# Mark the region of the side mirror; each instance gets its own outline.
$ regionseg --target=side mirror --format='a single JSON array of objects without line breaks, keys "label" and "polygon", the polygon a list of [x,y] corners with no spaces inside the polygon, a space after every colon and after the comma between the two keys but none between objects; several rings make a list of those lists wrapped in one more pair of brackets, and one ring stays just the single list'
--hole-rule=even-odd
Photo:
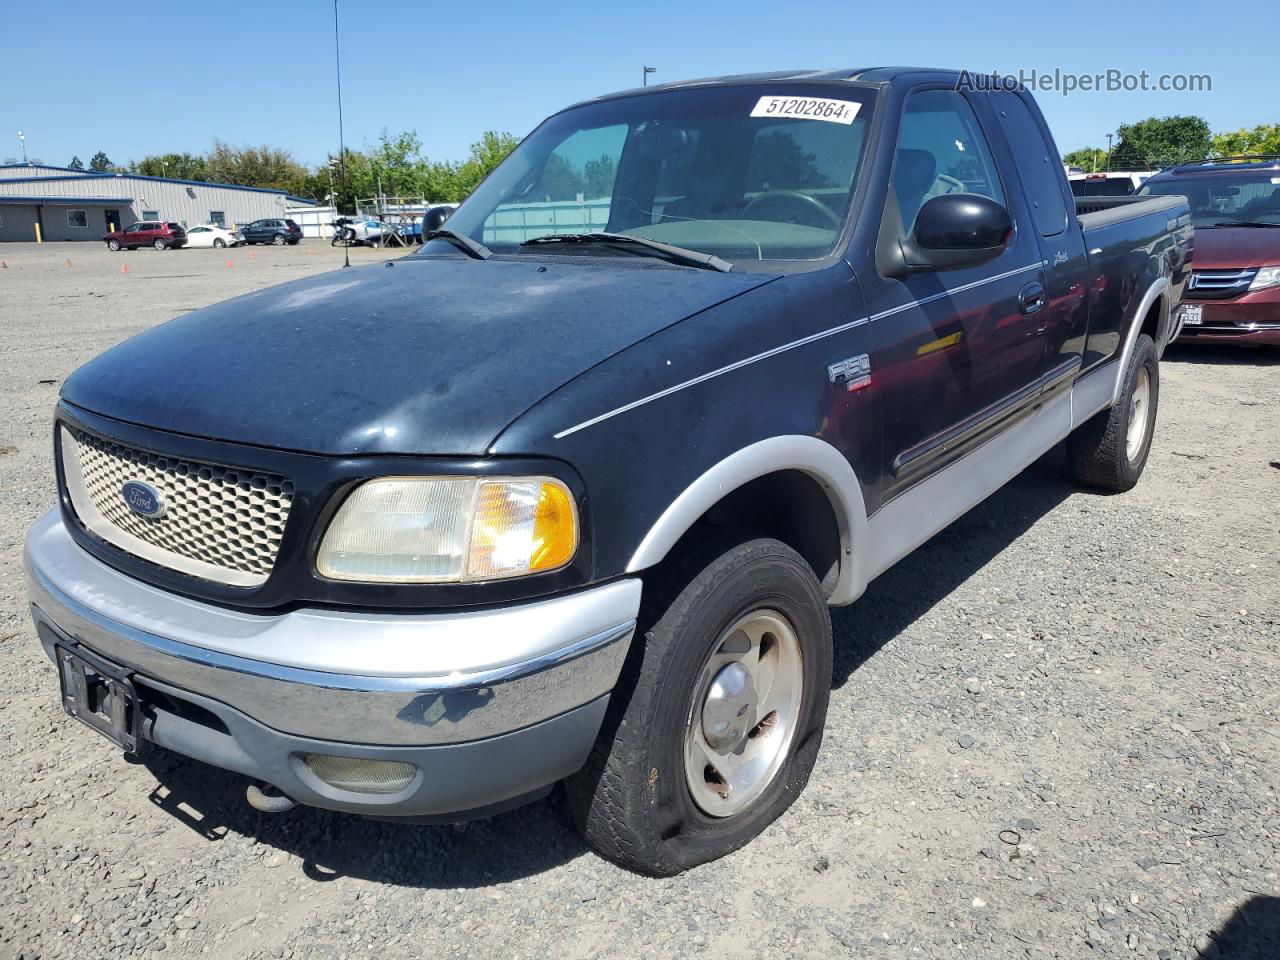
[{"label": "side mirror", "polygon": [[439,229],[449,217],[452,212],[451,208],[437,207],[427,211],[423,220],[423,234]]},{"label": "side mirror", "polygon": [[1003,205],[985,196],[964,193],[943,195],[932,198],[920,208],[910,237],[900,243],[903,263],[908,272],[950,270],[976,266],[996,258],[1007,247],[1013,227],[1009,213]]}]

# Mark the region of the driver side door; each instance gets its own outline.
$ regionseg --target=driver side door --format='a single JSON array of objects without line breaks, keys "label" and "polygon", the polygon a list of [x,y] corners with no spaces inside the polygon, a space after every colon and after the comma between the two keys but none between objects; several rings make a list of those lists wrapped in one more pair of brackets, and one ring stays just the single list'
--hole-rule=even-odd
[{"label": "driver side door", "polygon": [[881,385],[884,429],[883,467],[878,501],[885,502],[948,465],[1015,422],[1036,403],[1043,350],[1042,337],[1034,316],[1043,300],[1043,265],[1017,179],[1003,175],[979,117],[989,110],[978,94],[972,99],[952,89],[926,88],[913,91],[904,101],[883,228],[908,236],[922,206],[933,197],[951,193],[979,194],[1005,205],[1015,226],[1007,248],[994,259],[976,267],[909,274],[868,284],[869,309],[875,345],[873,380]]}]

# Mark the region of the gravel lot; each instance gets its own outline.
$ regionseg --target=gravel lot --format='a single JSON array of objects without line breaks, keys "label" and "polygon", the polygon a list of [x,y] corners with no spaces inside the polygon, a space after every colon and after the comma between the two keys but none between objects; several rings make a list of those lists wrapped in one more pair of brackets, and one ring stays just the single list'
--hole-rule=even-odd
[{"label": "gravel lot", "polygon": [[[0,957],[670,957],[1206,957],[1280,958],[1280,511],[1280,353],[1173,350],[1165,362],[1159,429],[1145,478],[1133,493],[1114,497],[1081,492],[1062,479],[1057,451],[873,584],[861,602],[835,613],[837,660],[826,743],[807,793],[763,836],[739,854],[668,881],[624,874],[583,849],[555,796],[518,812],[461,827],[406,827],[307,809],[269,818],[244,805],[244,780],[162,752],[130,765],[107,741],[61,714],[55,677],[30,629],[20,567],[24,530],[54,502],[49,419],[61,379],[98,351],[169,316],[259,287],[338,266],[337,254],[315,241],[296,249],[109,253],[96,245],[0,245],[0,480]],[[400,255],[354,249],[353,261]]]}]

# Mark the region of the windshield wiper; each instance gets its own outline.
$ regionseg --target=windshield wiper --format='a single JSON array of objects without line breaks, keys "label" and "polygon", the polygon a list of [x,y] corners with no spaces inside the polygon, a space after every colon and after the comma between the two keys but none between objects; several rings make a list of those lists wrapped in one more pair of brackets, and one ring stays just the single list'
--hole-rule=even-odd
[{"label": "windshield wiper", "polygon": [[666,256],[692,266],[724,272],[733,270],[732,264],[716,256],[658,241],[643,236],[606,232],[588,232],[576,234],[555,234],[538,237],[524,241],[521,246],[556,243],[618,243],[633,244]]},{"label": "windshield wiper", "polygon": [[1212,225],[1216,227],[1235,227],[1258,228],[1269,228],[1280,227],[1280,223],[1270,223],[1254,221],[1234,221],[1232,222],[1219,222]]},{"label": "windshield wiper", "polygon": [[429,231],[425,236],[425,240],[438,239],[444,239],[452,242],[475,259],[486,260],[492,258],[492,252],[489,248],[463,233],[446,228]]}]

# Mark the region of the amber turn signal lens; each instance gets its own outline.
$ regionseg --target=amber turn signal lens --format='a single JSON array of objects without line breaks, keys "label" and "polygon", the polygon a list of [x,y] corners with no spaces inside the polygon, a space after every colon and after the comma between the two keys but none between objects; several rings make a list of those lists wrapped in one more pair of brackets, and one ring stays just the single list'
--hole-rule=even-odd
[{"label": "amber turn signal lens", "polygon": [[576,552],[579,536],[575,505],[571,494],[561,482],[548,478],[526,479],[482,482],[474,506],[467,571],[467,579],[491,579],[554,570],[568,563]]}]

